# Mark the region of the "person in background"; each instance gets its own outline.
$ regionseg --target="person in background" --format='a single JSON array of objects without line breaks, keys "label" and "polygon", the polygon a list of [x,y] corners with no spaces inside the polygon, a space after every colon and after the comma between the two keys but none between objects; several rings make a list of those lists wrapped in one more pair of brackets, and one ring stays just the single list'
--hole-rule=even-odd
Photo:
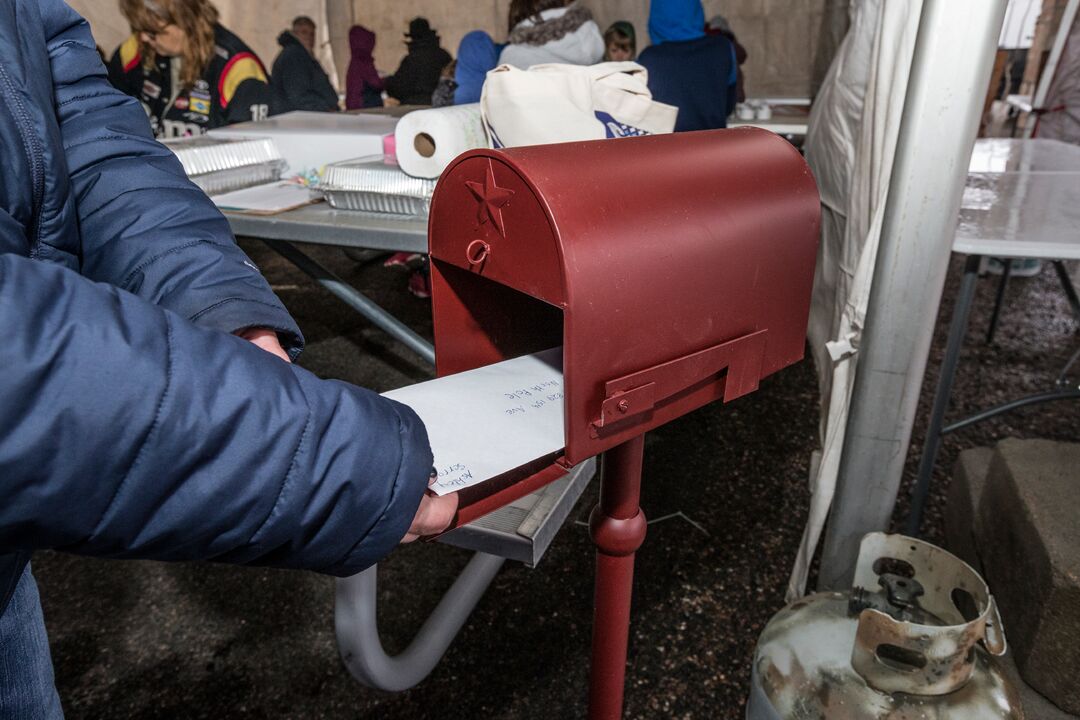
[{"label": "person in background", "polygon": [[638,62],[648,70],[648,84],[654,100],[679,107],[675,128],[676,132],[726,127],[726,120],[734,106],[737,77],[735,54],[731,41],[720,35],[706,36],[703,10],[700,0],[651,0],[648,26],[652,44],[640,53]]},{"label": "person in background", "polygon": [[457,60],[453,60],[442,71],[436,88],[432,95],[431,102],[432,107],[444,107],[454,105],[454,98],[457,87],[455,76]]},{"label": "person in background", "polygon": [[249,258],[236,246],[225,218],[185,174],[176,156],[154,139],[140,104],[109,86],[87,23],[60,0],[7,0],[0,10],[0,238],[0,322],[5,332],[0,354],[0,588],[0,719],[60,720],[64,713],[55,688],[48,640],[30,555],[48,547],[82,555],[179,561],[194,560],[305,569],[342,576],[360,573],[403,541],[444,530],[457,507],[455,497],[429,495],[432,457],[423,423],[409,408],[347,383],[321,379],[292,364],[304,345],[299,329]]},{"label": "person in background", "polygon": [[277,96],[281,112],[300,110],[323,112],[334,112],[339,110],[338,98],[327,74],[315,56],[316,27],[314,21],[306,16],[299,16],[292,21],[291,31],[283,31],[276,40],[282,49],[272,65],[271,84]]},{"label": "person in background", "polygon": [[454,96],[454,104],[459,105],[479,102],[486,74],[497,66],[499,54],[499,49],[489,34],[480,30],[467,33],[462,39],[458,48],[455,75],[456,88]]},{"label": "person in background", "polygon": [[385,85],[374,64],[373,53],[376,41],[375,33],[360,25],[353,25],[349,32],[349,40],[351,56],[346,75],[346,108],[350,110],[383,106],[382,93]]},{"label": "person in background", "polygon": [[726,18],[721,15],[717,15],[710,19],[706,27],[706,35],[720,35],[726,38],[731,42],[734,49],[737,68],[736,103],[743,103],[746,98],[744,87],[744,74],[742,68],[748,57],[747,51],[738,41]]},{"label": "person in background", "polygon": [[509,43],[500,53],[499,64],[509,64],[522,69],[543,63],[563,63],[581,65],[591,65],[601,61],[605,50],[603,37],[591,13],[579,0],[569,3],[564,0],[512,0],[509,15]]},{"label": "person in background", "polygon": [[633,61],[636,56],[636,33],[633,25],[627,21],[616,21],[604,33],[605,54],[603,58],[605,62],[612,62]]},{"label": "person in background", "polygon": [[429,105],[441,74],[453,58],[440,45],[439,37],[426,18],[416,17],[410,23],[406,34],[408,51],[394,75],[385,79],[385,88],[388,95],[402,104],[409,105]]},{"label": "person in background", "polygon": [[244,42],[218,23],[218,11],[208,0],[120,0],[120,9],[134,33],[115,51],[109,65],[109,79],[116,88],[142,102],[157,137],[174,137],[203,134],[210,129],[237,122],[263,120],[270,114],[273,96],[263,64]]}]

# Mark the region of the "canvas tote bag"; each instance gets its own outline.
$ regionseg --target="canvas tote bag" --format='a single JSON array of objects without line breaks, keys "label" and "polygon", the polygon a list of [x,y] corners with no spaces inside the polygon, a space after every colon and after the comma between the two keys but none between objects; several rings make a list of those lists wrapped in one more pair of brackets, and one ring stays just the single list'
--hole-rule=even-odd
[{"label": "canvas tote bag", "polygon": [[482,90],[481,107],[483,121],[493,147],[506,147],[666,133],[673,132],[678,108],[654,101],[648,88],[646,69],[635,62],[612,62],[588,66],[561,64],[541,64],[524,71],[509,65],[501,65],[488,73]]}]

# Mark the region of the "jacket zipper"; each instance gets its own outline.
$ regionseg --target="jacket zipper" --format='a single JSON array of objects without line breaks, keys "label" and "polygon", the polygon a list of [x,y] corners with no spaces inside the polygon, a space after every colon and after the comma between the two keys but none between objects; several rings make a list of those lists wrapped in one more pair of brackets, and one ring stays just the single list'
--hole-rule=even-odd
[{"label": "jacket zipper", "polygon": [[7,99],[20,134],[24,149],[30,162],[32,187],[32,216],[33,220],[29,238],[31,249],[31,256],[36,255],[41,222],[41,213],[44,191],[44,152],[31,120],[23,102],[3,63],[0,63],[0,87]]}]

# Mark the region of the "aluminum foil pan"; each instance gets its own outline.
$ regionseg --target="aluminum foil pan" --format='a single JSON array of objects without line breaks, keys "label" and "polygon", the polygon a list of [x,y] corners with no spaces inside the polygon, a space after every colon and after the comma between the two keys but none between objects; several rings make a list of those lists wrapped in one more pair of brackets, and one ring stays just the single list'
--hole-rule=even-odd
[{"label": "aluminum foil pan", "polygon": [[405,174],[394,162],[386,160],[380,155],[360,158],[327,165],[323,172],[319,187],[334,208],[400,216],[425,217],[428,213],[431,199],[437,180],[417,178]]},{"label": "aluminum foil pan", "polygon": [[165,145],[177,156],[189,178],[209,195],[217,194],[274,181],[280,178],[285,163],[271,138],[217,138],[206,135],[165,141]]}]

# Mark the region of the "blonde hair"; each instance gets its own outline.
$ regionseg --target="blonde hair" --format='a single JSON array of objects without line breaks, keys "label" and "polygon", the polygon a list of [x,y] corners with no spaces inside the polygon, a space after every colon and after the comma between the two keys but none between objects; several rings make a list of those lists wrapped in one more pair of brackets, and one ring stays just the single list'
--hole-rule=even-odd
[{"label": "blonde hair", "polygon": [[[191,88],[202,75],[214,52],[215,43],[214,28],[218,21],[218,11],[209,0],[120,0],[120,9],[137,37],[142,33],[156,33],[167,25],[174,24],[187,36],[181,55],[182,62],[180,77],[181,84],[186,88]],[[146,67],[153,67],[156,62],[156,56],[152,48],[142,41],[140,36],[140,50]]]}]

